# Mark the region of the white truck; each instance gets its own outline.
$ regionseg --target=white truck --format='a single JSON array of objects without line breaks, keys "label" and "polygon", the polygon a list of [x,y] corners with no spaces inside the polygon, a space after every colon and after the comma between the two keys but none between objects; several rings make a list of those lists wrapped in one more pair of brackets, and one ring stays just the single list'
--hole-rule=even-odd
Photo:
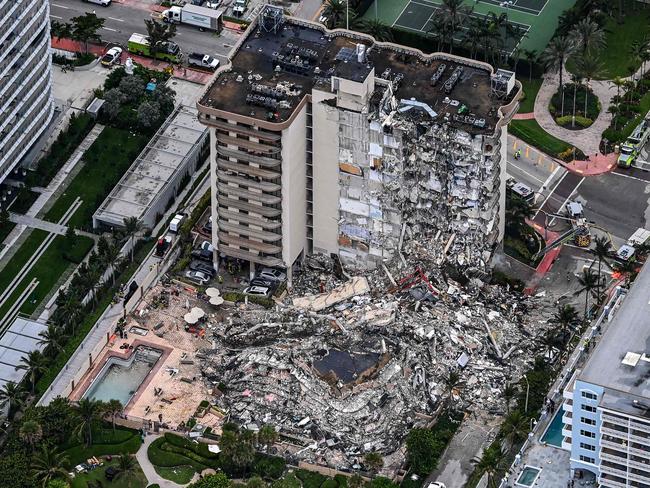
[{"label": "white truck", "polygon": [[247,6],[247,0],[235,0],[233,7],[233,15],[240,17],[245,13]]},{"label": "white truck", "polygon": [[210,56],[199,53],[191,53],[188,57],[188,65],[213,71],[216,70],[219,65],[219,60],[216,59]]},{"label": "white truck", "polygon": [[182,7],[174,6],[166,10],[161,13],[161,18],[164,22],[171,23],[180,23],[197,27],[202,31],[208,30],[220,32],[223,26],[222,14],[223,10],[215,10],[190,4],[187,4]]}]

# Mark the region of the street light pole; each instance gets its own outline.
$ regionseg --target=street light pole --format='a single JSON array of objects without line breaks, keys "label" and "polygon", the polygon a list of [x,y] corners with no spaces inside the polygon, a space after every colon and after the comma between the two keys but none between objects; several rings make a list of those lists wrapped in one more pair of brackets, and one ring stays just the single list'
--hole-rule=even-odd
[{"label": "street light pole", "polygon": [[527,413],[528,408],[529,390],[529,383],[526,375],[523,375],[523,378],[526,382],[527,386],[526,390],[525,405],[525,413]]},{"label": "street light pole", "polygon": [[349,30],[349,0],[346,0],[346,30]]}]

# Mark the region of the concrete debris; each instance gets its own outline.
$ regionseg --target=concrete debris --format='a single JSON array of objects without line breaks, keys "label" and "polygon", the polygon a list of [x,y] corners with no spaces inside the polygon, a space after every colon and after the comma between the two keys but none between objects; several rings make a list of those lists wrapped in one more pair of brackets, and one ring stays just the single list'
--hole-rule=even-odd
[{"label": "concrete debris", "polygon": [[[536,351],[543,348],[540,338],[547,332],[554,305],[535,297],[524,297],[478,279],[453,278],[453,268],[441,268],[430,260],[409,259],[420,271],[400,270],[403,261],[397,257],[362,276],[358,269],[348,281],[334,258],[322,255],[306,257],[301,270],[294,274],[293,291],[271,311],[254,305],[234,309],[222,323],[213,329],[212,348],[200,352],[203,377],[215,393],[214,401],[229,415],[229,419],[242,425],[272,423],[295,448],[283,454],[293,462],[304,461],[350,470],[363,464],[363,455],[370,450],[384,454],[386,475],[403,464],[403,440],[411,428],[430,423],[445,404],[451,390],[446,381],[451,372],[458,372],[462,381],[453,387],[451,401],[468,411],[500,413],[506,411],[500,392],[530,366]],[[412,238],[404,247],[421,247]]]}]

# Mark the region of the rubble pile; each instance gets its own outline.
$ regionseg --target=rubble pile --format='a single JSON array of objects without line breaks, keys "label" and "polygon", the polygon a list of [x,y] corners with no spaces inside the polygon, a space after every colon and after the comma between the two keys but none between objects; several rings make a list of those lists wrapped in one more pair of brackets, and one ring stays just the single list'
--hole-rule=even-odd
[{"label": "rubble pile", "polygon": [[[365,452],[374,451],[399,458],[404,437],[411,427],[431,422],[448,399],[468,410],[501,412],[505,409],[500,394],[508,381],[516,380],[533,359],[552,312],[537,298],[524,297],[473,278],[463,286],[432,265],[427,273],[380,269],[347,279],[335,261],[325,256],[308,257],[290,295],[273,310],[247,308],[235,310],[214,333],[212,349],[201,351],[202,373],[232,420],[252,428],[270,422],[287,438],[293,439],[300,448],[295,454],[296,459],[343,468],[357,467]],[[462,381],[459,385],[448,384],[451,371],[459,371]]]}]

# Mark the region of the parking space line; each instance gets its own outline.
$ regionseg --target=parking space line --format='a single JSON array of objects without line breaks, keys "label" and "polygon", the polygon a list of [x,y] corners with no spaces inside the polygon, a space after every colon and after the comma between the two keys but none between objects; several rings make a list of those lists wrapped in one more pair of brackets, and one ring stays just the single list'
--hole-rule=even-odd
[{"label": "parking space line", "polygon": [[120,22],[124,22],[124,20],[122,19],[120,19],[112,17],[108,17],[108,19]]},{"label": "parking space line", "polygon": [[53,3],[50,4],[52,5],[50,6],[55,7],[68,10],[70,9],[70,7]]},{"label": "parking space line", "polygon": [[[536,218],[540,211],[559,186],[564,179],[569,173],[568,174],[568,171],[562,175],[557,183],[549,193],[548,195],[539,207],[533,217],[533,221]],[[549,177],[549,181],[550,179],[552,177]]]},{"label": "parking space line", "polygon": [[[565,200],[560,207],[559,211],[561,211],[566,205],[575,193],[576,193],[578,189],[585,180],[587,178],[583,177],[582,178],[574,188],[567,198]],[[554,216],[550,222],[549,222],[548,226],[550,227],[555,222],[556,218]]]}]

